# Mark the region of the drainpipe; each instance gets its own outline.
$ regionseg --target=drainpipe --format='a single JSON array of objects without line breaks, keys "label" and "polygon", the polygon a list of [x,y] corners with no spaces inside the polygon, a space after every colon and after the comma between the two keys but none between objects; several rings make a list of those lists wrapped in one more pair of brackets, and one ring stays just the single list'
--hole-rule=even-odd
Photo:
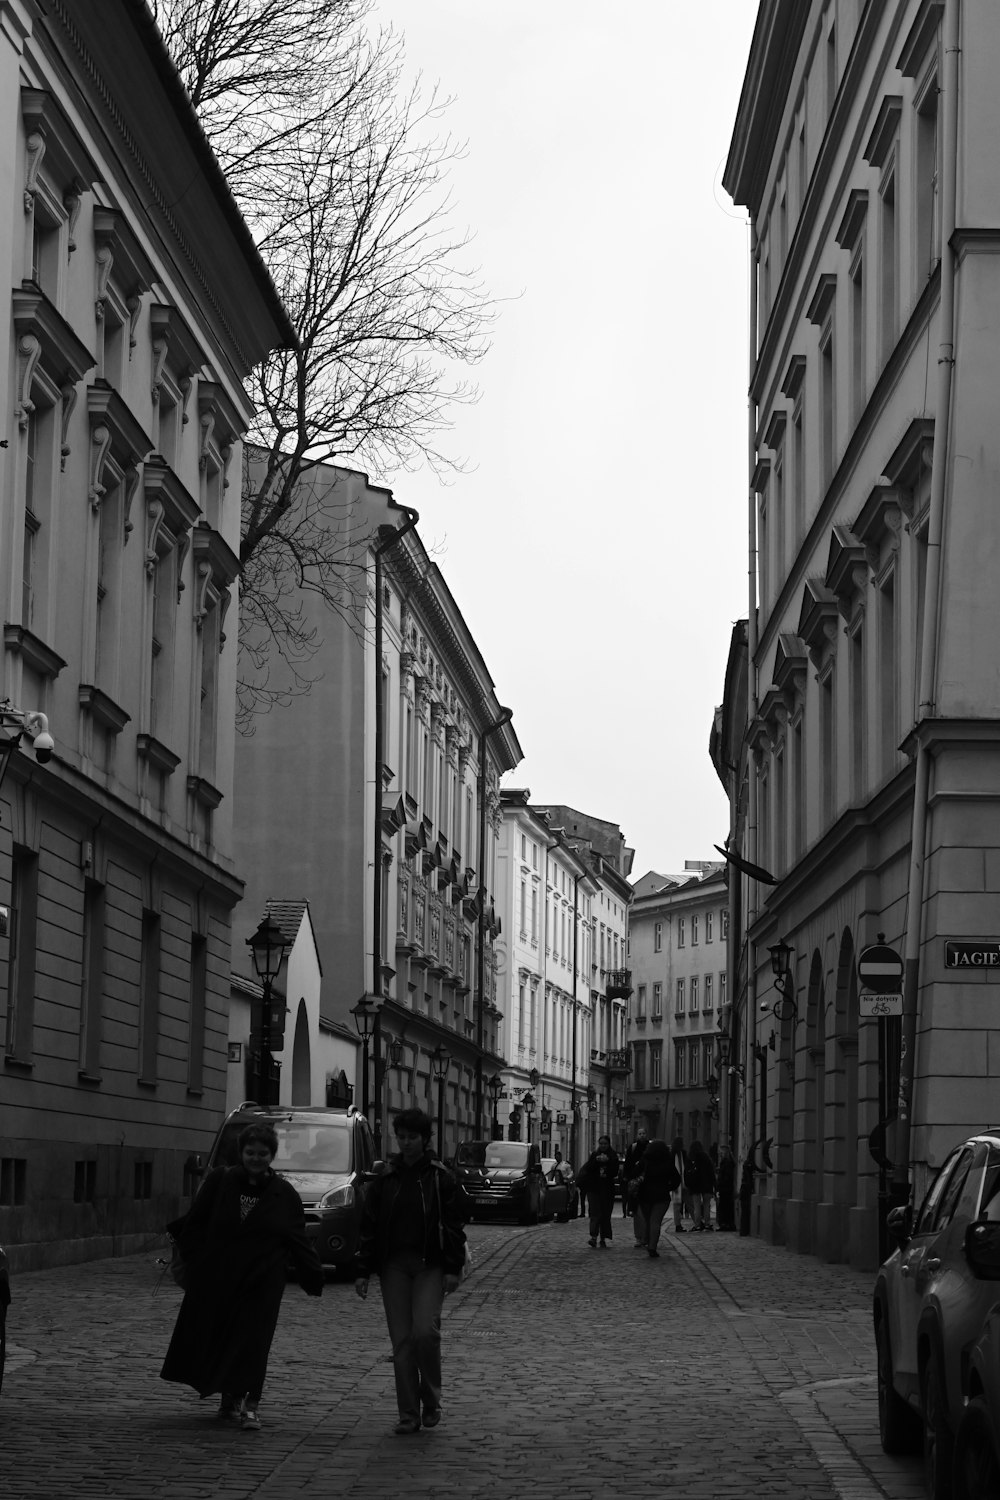
[{"label": "drainpipe", "polygon": [[376,1158],[381,1158],[382,1121],[382,1091],[380,1085],[381,1051],[380,1002],[382,995],[382,881],[381,826],[384,754],[384,718],[382,698],[381,668],[383,652],[383,575],[382,560],[385,553],[418,524],[419,513],[410,507],[398,506],[407,515],[402,525],[373,547],[375,591],[374,655],[375,659],[375,759],[373,872],[373,938],[372,993],[376,1002],[372,1049],[376,1104],[374,1130]]},{"label": "drainpipe", "polygon": [[898,1205],[908,1202],[919,988],[919,962],[923,925],[923,883],[931,754],[918,728],[925,719],[934,717],[947,464],[954,351],[955,258],[951,243],[955,228],[957,177],[960,0],[946,0],[943,25],[944,56],[941,95],[943,114],[940,173],[941,187],[941,259],[940,328],[935,409],[919,695],[916,720],[918,730],[910,850],[906,937],[904,951],[903,1006],[897,1121],[893,1153],[892,1201]]},{"label": "drainpipe", "polygon": [[[757,496],[751,486],[748,497],[748,626],[747,727],[756,721],[759,703],[757,669],[758,629],[757,608]],[[756,269],[757,241],[756,221],[750,220],[749,352],[747,432],[749,474],[755,471],[757,414],[753,391],[753,378],[757,360],[758,282]],[[755,946],[747,942],[747,989],[743,1031],[744,1079],[749,1080],[758,1077],[753,1065],[757,1030],[757,999]],[[758,864],[757,779],[752,749],[747,752],[747,855],[752,864]],[[746,931],[750,931],[757,917],[757,882],[747,878]],[[743,1098],[743,1116],[750,1139],[741,1143],[742,1154],[752,1146],[754,1113],[752,1091],[748,1106],[745,1088]],[[741,944],[737,938],[733,946],[737,960]],[[735,980],[739,967],[733,970]]]},{"label": "drainpipe", "polygon": [[508,708],[501,708],[500,717],[482,730],[480,737],[480,759],[478,783],[479,801],[479,819],[477,865],[478,881],[476,1020],[475,1114],[476,1128],[476,1139],[484,1139],[483,1110],[483,1022],[485,973],[485,910],[487,887],[485,875],[486,819],[487,739],[511,721],[514,712]]}]

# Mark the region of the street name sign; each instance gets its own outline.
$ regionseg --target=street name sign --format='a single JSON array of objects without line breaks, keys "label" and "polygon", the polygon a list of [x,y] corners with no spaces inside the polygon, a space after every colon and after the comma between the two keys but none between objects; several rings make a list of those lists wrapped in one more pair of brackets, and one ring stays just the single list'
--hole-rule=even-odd
[{"label": "street name sign", "polygon": [[969,940],[945,940],[945,968],[1000,968],[1000,940],[973,939]]},{"label": "street name sign", "polygon": [[903,996],[901,992],[892,993],[868,991],[861,991],[859,995],[859,1016],[863,1018],[876,1018],[888,1016],[901,1016],[903,1012]]}]

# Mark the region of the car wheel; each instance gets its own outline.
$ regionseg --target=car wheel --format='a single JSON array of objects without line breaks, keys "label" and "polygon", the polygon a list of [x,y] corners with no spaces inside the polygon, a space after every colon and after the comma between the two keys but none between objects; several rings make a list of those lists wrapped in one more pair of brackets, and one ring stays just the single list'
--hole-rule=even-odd
[{"label": "car wheel", "polygon": [[920,1448],[921,1432],[918,1416],[899,1395],[894,1386],[892,1359],[887,1326],[884,1317],[879,1322],[876,1332],[878,1418],[881,1445],[885,1453],[892,1455],[917,1452]]},{"label": "car wheel", "polygon": [[929,1500],[952,1500],[952,1468],[954,1441],[947,1422],[944,1402],[942,1376],[937,1358],[933,1353],[927,1359],[921,1379],[921,1394],[924,1419],[923,1444],[925,1486]]},{"label": "car wheel", "polygon": [[970,1400],[961,1419],[955,1439],[953,1477],[953,1500],[988,1500],[1000,1494],[1000,1462],[993,1441],[986,1405],[982,1397],[975,1397]]}]

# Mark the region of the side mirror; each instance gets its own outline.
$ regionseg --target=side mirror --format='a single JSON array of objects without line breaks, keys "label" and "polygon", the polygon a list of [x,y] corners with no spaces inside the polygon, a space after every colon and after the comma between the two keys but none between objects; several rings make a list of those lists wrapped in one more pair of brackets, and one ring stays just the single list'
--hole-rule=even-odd
[{"label": "side mirror", "polygon": [[965,1236],[965,1253],[972,1270],[978,1278],[991,1281],[1000,1279],[1000,1222],[981,1220],[968,1225]]},{"label": "side mirror", "polygon": [[379,1159],[375,1161],[370,1169],[364,1171],[359,1174],[361,1181],[368,1182],[375,1180],[384,1172],[386,1165],[384,1160]]}]

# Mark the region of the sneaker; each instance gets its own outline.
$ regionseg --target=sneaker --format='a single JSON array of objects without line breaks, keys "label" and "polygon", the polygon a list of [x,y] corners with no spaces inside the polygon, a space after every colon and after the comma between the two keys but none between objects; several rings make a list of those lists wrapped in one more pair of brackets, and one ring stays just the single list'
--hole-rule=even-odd
[{"label": "sneaker", "polygon": [[419,1432],[420,1428],[420,1424],[419,1420],[412,1418],[402,1418],[394,1426],[393,1431],[395,1435],[410,1435]]},{"label": "sneaker", "polygon": [[591,1248],[596,1248],[597,1244],[596,1238],[592,1237],[588,1239],[588,1243]]},{"label": "sneaker", "polygon": [[654,1248],[650,1248],[648,1251],[648,1255],[652,1258],[659,1258],[658,1250]]},{"label": "sneaker", "polygon": [[239,1418],[240,1428],[244,1431],[256,1431],[261,1429],[261,1423],[255,1408],[247,1405],[244,1403],[240,1411]]},{"label": "sneaker", "polygon": [[599,1247],[603,1249],[609,1248],[608,1244],[603,1238],[600,1242]]},{"label": "sneaker", "polygon": [[430,1428],[437,1426],[440,1422],[441,1418],[441,1412],[440,1408],[425,1408],[422,1417],[423,1427]]}]

